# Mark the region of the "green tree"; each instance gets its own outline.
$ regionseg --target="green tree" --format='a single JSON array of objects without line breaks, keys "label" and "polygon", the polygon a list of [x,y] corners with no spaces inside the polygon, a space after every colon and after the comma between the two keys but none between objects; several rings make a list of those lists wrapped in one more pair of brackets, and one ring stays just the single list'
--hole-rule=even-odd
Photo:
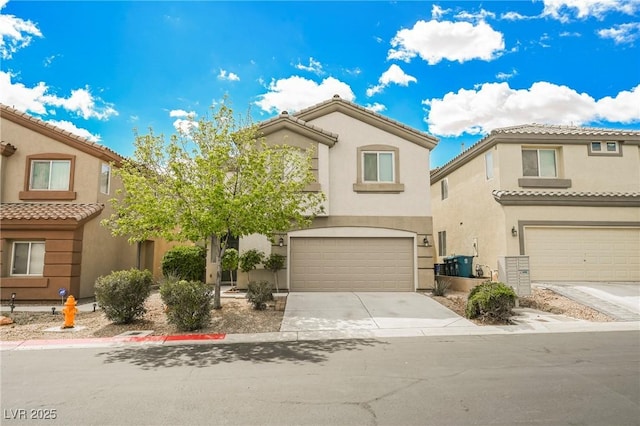
[{"label": "green tree", "polygon": [[224,253],[222,257],[222,271],[229,271],[232,285],[233,288],[235,288],[234,278],[233,276],[233,272],[238,269],[239,260],[239,256],[238,251],[234,248],[227,248]]},{"label": "green tree", "polygon": [[284,268],[286,259],[285,256],[281,255],[277,253],[271,253],[271,255],[264,261],[264,265],[266,269],[268,269],[272,271],[274,275],[274,282],[276,287],[276,291],[279,292],[278,277],[278,271]]},{"label": "green tree", "polygon": [[114,235],[127,236],[132,243],[155,237],[181,241],[212,241],[212,254],[217,266],[214,296],[214,308],[220,308],[221,260],[225,254],[230,234],[239,237],[255,234],[267,235],[308,226],[316,213],[320,211],[325,196],[321,193],[305,192],[304,188],[315,179],[311,170],[311,153],[288,145],[269,146],[259,134],[259,128],[248,119],[237,119],[230,107],[224,102],[211,110],[211,114],[196,121],[192,119],[187,129],[171,136],[169,142],[151,131],[146,135],[135,134],[135,152],[133,158],[125,160],[113,173],[122,179],[124,189],[111,202],[115,212],[102,222]]}]

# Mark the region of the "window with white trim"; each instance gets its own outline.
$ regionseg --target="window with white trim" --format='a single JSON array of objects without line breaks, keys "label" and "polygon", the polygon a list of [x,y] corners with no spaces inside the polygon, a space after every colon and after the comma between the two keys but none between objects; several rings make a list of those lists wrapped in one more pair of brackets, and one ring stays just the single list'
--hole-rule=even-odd
[{"label": "window with white trim", "polygon": [[111,166],[106,163],[101,163],[100,184],[100,193],[109,195],[110,191]]},{"label": "window with white trim", "polygon": [[621,153],[620,149],[620,145],[618,141],[592,141],[589,146],[589,154],[598,155],[618,155]]},{"label": "window with white trim", "polygon": [[449,179],[445,178],[441,180],[441,199],[443,200],[448,198],[448,180]]},{"label": "window with white trim", "polygon": [[528,177],[557,177],[556,156],[556,149],[535,149],[527,148],[522,150],[522,156],[523,176]]},{"label": "window with white trim", "polygon": [[45,242],[41,241],[17,241],[13,243],[12,254],[11,275],[18,276],[26,275],[31,276],[42,276],[44,268]]},{"label": "window with white trim", "polygon": [[489,151],[485,153],[485,172],[486,180],[489,180],[493,178],[493,151]]},{"label": "window with white trim", "polygon": [[32,160],[31,163],[29,190],[69,191],[69,187],[71,167],[71,161],[67,160]]},{"label": "window with white trim", "polygon": [[372,182],[393,183],[395,174],[394,171],[394,152],[372,152],[364,151],[362,160],[363,164],[362,170],[363,174],[362,178],[363,182]]}]

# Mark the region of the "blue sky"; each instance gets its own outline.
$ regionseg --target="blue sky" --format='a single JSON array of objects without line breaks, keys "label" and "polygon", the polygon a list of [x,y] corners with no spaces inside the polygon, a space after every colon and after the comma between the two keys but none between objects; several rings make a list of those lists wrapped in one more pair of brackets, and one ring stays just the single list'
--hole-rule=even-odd
[{"label": "blue sky", "polygon": [[202,1],[198,2],[81,2],[0,1],[0,102],[104,145],[126,156],[133,154],[133,128],[145,134],[149,127],[167,136],[175,132],[189,115],[200,117],[227,95],[238,115],[250,110],[255,122],[269,118],[283,110],[295,111],[330,98],[334,94],[440,138],[440,143],[431,155],[432,168],[445,163],[494,128],[533,122],[640,129],[640,0],[613,0],[469,1],[247,2]]}]

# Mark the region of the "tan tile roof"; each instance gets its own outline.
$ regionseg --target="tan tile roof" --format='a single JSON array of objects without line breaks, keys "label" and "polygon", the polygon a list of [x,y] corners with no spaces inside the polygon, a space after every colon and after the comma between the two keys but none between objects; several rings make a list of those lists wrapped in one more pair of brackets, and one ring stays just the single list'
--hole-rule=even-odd
[{"label": "tan tile roof", "polygon": [[[99,153],[113,161],[119,162],[124,159],[121,155],[107,147],[89,140],[80,136],[76,135],[16,109],[0,103],[0,116],[9,120],[28,127],[36,129],[42,133],[54,135],[53,137],[67,143],[74,143],[78,146],[83,146],[89,152],[95,154]],[[7,142],[19,142],[17,141],[4,141]]]},{"label": "tan tile roof", "polygon": [[548,191],[514,190],[494,190],[493,192],[494,196],[523,196],[536,197],[534,196],[557,197],[640,197],[640,192],[586,192],[564,191]]},{"label": "tan tile roof", "polygon": [[263,131],[265,135],[270,133],[279,124],[289,122],[294,125],[300,126],[318,136],[326,140],[330,140],[331,147],[337,142],[339,135],[307,122],[290,114],[286,111],[283,111],[277,116],[266,120],[259,123],[259,128]]},{"label": "tan tile roof", "polygon": [[0,206],[0,220],[60,220],[73,219],[79,221],[86,219],[102,211],[104,205],[96,203],[90,204],[54,203],[2,203]]},{"label": "tan tile roof", "polygon": [[640,136],[640,130],[634,130],[588,127],[561,125],[555,125],[533,123],[495,129],[491,131],[489,135],[504,134],[526,134],[549,135],[595,136]]}]

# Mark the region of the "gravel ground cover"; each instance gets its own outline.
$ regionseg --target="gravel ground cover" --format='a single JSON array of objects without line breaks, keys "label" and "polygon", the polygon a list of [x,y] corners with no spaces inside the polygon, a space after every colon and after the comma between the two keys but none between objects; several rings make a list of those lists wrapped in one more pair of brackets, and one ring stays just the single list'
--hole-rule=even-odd
[{"label": "gravel ground cover", "polygon": [[[146,313],[143,318],[131,324],[112,324],[100,310],[88,313],[80,312],[76,317],[76,330],[63,332],[46,330],[50,328],[57,328],[63,325],[63,317],[58,309],[55,315],[45,312],[21,312],[18,306],[13,314],[4,314],[15,322],[0,327],[0,341],[43,339],[71,339],[78,338],[113,337],[129,331],[152,330],[152,335],[166,335],[179,334],[175,327],[167,323],[163,304],[158,293],[154,292],[146,301]],[[264,311],[253,310],[252,305],[242,298],[222,298],[223,309],[212,311],[212,321],[210,326],[196,332],[209,334],[220,333],[230,334],[239,333],[279,332],[284,311],[276,311],[272,302]],[[574,318],[597,322],[613,321],[610,317],[546,289],[533,288],[531,297],[520,298],[520,306],[558,314],[563,314]],[[451,291],[442,297],[430,296],[435,300],[464,317],[467,293]]]}]

